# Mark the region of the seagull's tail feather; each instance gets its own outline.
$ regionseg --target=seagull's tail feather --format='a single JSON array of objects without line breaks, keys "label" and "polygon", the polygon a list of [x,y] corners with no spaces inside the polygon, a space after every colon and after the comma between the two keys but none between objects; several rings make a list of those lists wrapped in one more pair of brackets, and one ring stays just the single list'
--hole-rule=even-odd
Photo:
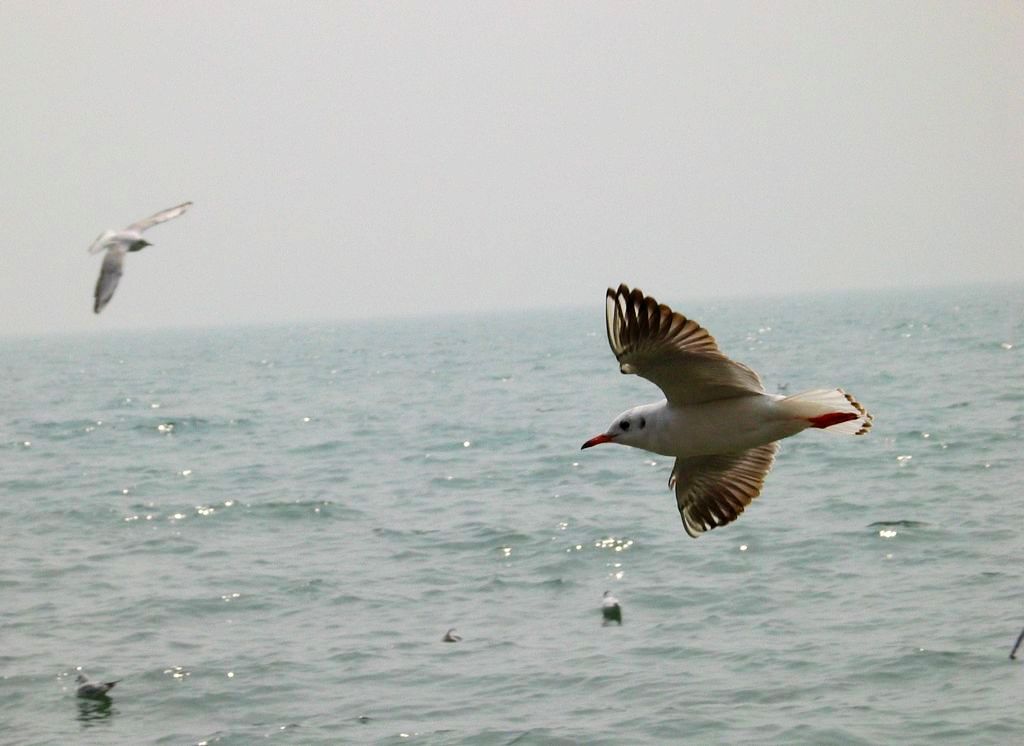
[{"label": "seagull's tail feather", "polygon": [[809,426],[838,433],[853,435],[864,435],[872,426],[872,416],[859,402],[841,389],[817,389],[796,394],[782,399],[779,404],[791,415],[808,421]]}]

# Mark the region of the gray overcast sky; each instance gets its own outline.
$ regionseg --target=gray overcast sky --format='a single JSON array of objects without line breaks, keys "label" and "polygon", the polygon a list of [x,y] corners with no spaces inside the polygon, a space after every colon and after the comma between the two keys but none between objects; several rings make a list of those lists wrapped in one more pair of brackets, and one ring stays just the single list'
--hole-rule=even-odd
[{"label": "gray overcast sky", "polygon": [[[0,225],[0,295],[6,332],[201,324],[592,304],[600,317],[605,286],[625,281],[684,307],[685,298],[1024,278],[1024,5],[1014,2],[345,3],[341,2],[1,2],[0,7]],[[95,235],[186,200],[196,202],[189,214],[146,233],[155,246],[129,256],[117,295],[99,318],[90,309],[101,258],[85,254]]]}]

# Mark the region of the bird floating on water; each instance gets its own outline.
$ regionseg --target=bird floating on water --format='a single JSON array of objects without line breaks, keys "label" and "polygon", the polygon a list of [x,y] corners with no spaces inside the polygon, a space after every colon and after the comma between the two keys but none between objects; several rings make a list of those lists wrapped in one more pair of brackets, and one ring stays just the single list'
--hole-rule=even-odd
[{"label": "bird floating on water", "polygon": [[142,238],[142,233],[151,227],[181,215],[191,206],[192,202],[188,202],[159,212],[145,219],[136,222],[119,231],[107,230],[99,236],[88,250],[91,255],[106,250],[99,278],[94,291],[94,312],[98,314],[110,302],[122,274],[123,263],[126,252],[138,251],[152,244]]},{"label": "bird floating on water", "polygon": [[460,635],[456,634],[456,628],[452,628],[447,631],[442,639],[443,642],[448,642],[450,643],[459,642],[463,639]]},{"label": "bird floating on water", "polygon": [[603,625],[606,625],[612,622],[617,622],[620,626],[622,623],[622,615],[621,606],[617,598],[612,595],[610,591],[605,591],[603,595],[602,607]]},{"label": "bird floating on water", "polygon": [[76,691],[78,697],[94,699],[107,697],[109,692],[120,680],[98,683],[91,682],[85,674],[79,673],[76,678],[76,681],[79,685]]},{"label": "bird floating on water", "polygon": [[606,293],[606,326],[609,343],[623,374],[635,373],[659,386],[666,399],[634,407],[617,416],[606,432],[583,443],[584,449],[603,443],[618,443],[676,458],[668,486],[674,490],[684,529],[692,537],[734,521],[760,492],[772,466],[780,440],[810,427],[859,436],[871,428],[872,417],[858,401],[841,389],[816,389],[788,396],[766,394],[758,373],[722,354],[711,334],[699,324],[625,284]]}]

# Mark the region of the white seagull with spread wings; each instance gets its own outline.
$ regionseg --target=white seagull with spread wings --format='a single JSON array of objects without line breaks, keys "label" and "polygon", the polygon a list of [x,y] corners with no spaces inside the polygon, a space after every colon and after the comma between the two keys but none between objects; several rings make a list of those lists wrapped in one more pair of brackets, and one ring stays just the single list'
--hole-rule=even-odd
[{"label": "white seagull with spread wings", "polygon": [[623,373],[635,373],[655,383],[667,397],[659,402],[634,407],[617,416],[606,432],[584,442],[582,449],[603,443],[618,443],[676,458],[670,480],[686,532],[692,537],[734,521],[760,492],[778,449],[777,441],[811,427],[860,436],[870,429],[872,417],[860,403],[840,389],[818,389],[786,397],[766,394],[758,373],[722,354],[709,331],[638,290],[622,285],[606,293],[606,320],[608,340]]},{"label": "white seagull with spread wings", "polygon": [[188,202],[162,211],[130,225],[119,231],[107,230],[96,239],[88,251],[92,254],[107,250],[94,293],[95,300],[93,312],[98,313],[110,302],[121,276],[124,257],[127,252],[138,251],[152,244],[142,238],[141,234],[146,230],[158,224],[182,215],[193,202]]}]

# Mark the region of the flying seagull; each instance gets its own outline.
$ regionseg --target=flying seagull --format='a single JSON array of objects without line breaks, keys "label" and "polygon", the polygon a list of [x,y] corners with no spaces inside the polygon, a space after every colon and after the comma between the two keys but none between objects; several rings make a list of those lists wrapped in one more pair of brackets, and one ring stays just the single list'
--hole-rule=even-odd
[{"label": "flying seagull", "polygon": [[767,395],[757,372],[723,355],[708,330],[638,290],[622,285],[606,293],[606,321],[608,341],[623,374],[635,373],[655,383],[667,398],[657,402],[634,407],[618,415],[606,431],[583,443],[583,449],[604,443],[618,443],[676,458],[668,486],[674,490],[684,529],[692,537],[734,521],[760,492],[773,463],[779,440],[811,427],[860,436],[870,430],[872,417],[858,401],[840,389],[817,389],[789,396]]},{"label": "flying seagull", "polygon": [[78,697],[95,699],[96,698],[104,698],[108,696],[107,693],[117,684],[119,680],[109,682],[97,683],[92,683],[85,674],[79,673],[75,679],[79,685],[76,692]]},{"label": "flying seagull", "polygon": [[612,595],[610,591],[605,591],[603,596],[602,605],[603,626],[616,621],[620,626],[622,623],[622,613],[620,604],[617,598]]},{"label": "flying seagull", "polygon": [[122,267],[125,253],[138,251],[152,244],[142,238],[141,234],[147,229],[183,214],[193,202],[188,202],[162,211],[128,226],[120,231],[108,230],[101,234],[88,250],[91,255],[106,250],[99,278],[94,293],[94,312],[98,314],[110,301],[122,274]]}]

